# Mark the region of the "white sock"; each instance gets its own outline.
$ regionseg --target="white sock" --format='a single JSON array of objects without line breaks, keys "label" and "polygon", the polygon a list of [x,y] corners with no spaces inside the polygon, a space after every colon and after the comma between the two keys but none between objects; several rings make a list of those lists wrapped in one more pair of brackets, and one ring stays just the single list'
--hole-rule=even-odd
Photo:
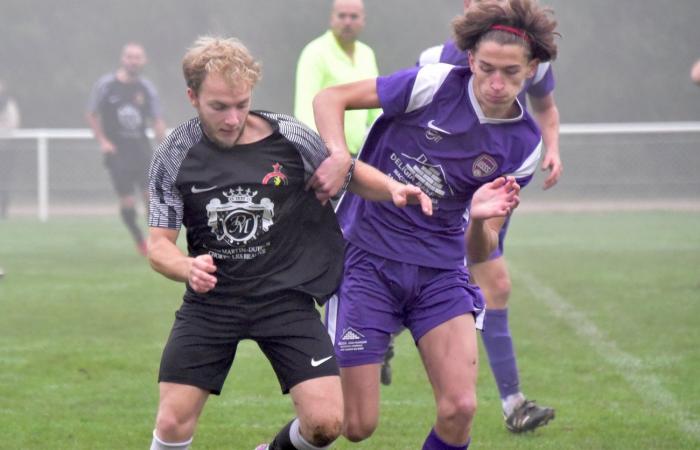
[{"label": "white sock", "polygon": [[525,401],[525,396],[520,392],[510,395],[503,399],[502,400],[502,405],[503,411],[507,418],[513,411],[516,408]]},{"label": "white sock", "polygon": [[156,434],[156,429],[153,432],[153,438],[150,450],[188,450],[193,438],[190,438],[189,440],[179,443],[167,443],[161,440]]},{"label": "white sock", "polygon": [[301,435],[299,428],[299,419],[295,418],[290,428],[290,439],[295,448],[299,450],[325,450],[331,448],[332,444],[324,447],[318,447],[311,444]]}]

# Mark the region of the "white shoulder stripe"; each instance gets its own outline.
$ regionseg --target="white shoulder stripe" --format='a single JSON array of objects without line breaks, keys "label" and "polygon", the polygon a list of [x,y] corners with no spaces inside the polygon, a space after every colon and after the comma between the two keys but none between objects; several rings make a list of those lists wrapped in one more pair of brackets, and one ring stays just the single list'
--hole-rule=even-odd
[{"label": "white shoulder stripe", "polygon": [[532,152],[519,168],[514,172],[507,175],[517,178],[524,178],[533,175],[537,167],[541,155],[543,143],[542,138],[540,140],[535,148]]},{"label": "white shoulder stripe", "polygon": [[418,66],[423,66],[428,64],[439,63],[440,61],[440,57],[442,53],[444,45],[436,45],[438,46],[431,47],[425,50],[420,54],[418,62]]},{"label": "white shoulder stripe", "polygon": [[406,112],[410,112],[418,109],[428,104],[432,101],[435,94],[442,84],[454,66],[448,64],[441,63],[437,64],[430,64],[422,67],[419,71],[416,77],[414,85],[411,94],[410,100],[407,107]]},{"label": "white shoulder stripe", "polygon": [[540,82],[544,77],[548,70],[550,66],[550,62],[545,62],[538,64],[538,66],[534,77],[533,78],[532,84],[536,84]]}]

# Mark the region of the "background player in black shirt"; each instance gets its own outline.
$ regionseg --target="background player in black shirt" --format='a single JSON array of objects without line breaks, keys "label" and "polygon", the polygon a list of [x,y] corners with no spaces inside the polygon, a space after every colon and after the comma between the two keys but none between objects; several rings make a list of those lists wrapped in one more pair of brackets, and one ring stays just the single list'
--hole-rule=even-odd
[{"label": "background player in black shirt", "polygon": [[[186,292],[162,357],[159,376],[160,399],[151,450],[189,448],[199,416],[210,393],[219,394],[234,358],[238,341],[252,338],[270,360],[283,392],[291,395],[298,416],[279,432],[270,445],[262,444],[259,449],[316,449],[328,447],[341,433],[343,406],[339,374],[330,338],[320,320],[313,300],[323,303],[336,290],[342,271],[343,239],[331,205],[308,187],[319,181],[312,174],[329,154],[319,136],[291,116],[250,110],[252,90],[260,77],[260,67],[243,45],[236,40],[206,37],[198,39],[182,60],[188,96],[199,116],[175,128],[155,153],[149,174],[149,259],[153,268],[168,278],[186,283]],[[398,207],[417,202],[426,214],[432,213],[431,200],[416,187],[401,184],[359,161],[347,173],[345,187],[374,201],[393,201]],[[187,228],[188,256],[175,245],[182,224]]]},{"label": "background player in black shirt", "polygon": [[166,127],[161,115],[161,109],[157,93],[152,83],[140,75],[147,61],[145,52],[142,46],[136,43],[128,43],[122,49],[119,69],[100,78],[93,89],[89,102],[86,118],[100,146],[115,189],[118,195],[121,216],[137,245],[138,250],[145,256],[147,251],[144,238],[136,219],[136,196],[142,196],[146,204],[147,171],[152,155],[151,146],[146,134],[147,125],[150,120],[159,143],[164,139]]}]

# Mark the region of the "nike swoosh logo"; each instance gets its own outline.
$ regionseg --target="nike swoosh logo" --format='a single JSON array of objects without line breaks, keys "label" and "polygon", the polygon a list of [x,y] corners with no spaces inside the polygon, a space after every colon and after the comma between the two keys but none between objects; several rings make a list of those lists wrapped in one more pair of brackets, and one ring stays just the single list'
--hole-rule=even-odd
[{"label": "nike swoosh logo", "polygon": [[210,187],[198,188],[197,187],[193,185],[191,188],[191,192],[194,194],[206,192],[213,190],[217,188],[217,186]]},{"label": "nike swoosh logo", "polygon": [[319,360],[315,360],[313,357],[311,360],[311,366],[313,367],[317,367],[324,363],[325,362],[331,359],[333,357],[332,355],[327,357],[326,357]]},{"label": "nike swoosh logo", "polygon": [[431,129],[447,135],[451,135],[452,133],[449,132],[438,127],[434,125],[434,120],[432,120],[428,122],[427,126]]}]

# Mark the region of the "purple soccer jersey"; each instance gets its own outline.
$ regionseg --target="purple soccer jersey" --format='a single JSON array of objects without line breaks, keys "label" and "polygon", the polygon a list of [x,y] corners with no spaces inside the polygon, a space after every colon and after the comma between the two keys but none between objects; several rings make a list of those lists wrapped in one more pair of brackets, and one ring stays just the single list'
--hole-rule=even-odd
[{"label": "purple soccer jersey", "polygon": [[[431,47],[423,51],[419,57],[418,65],[421,66],[440,62],[460,66],[468,66],[468,51],[463,51],[457,48],[453,40],[449,40],[442,45]],[[526,107],[526,95],[537,97],[543,97],[553,92],[555,85],[555,81],[552,68],[550,62],[544,62],[539,64],[535,75],[531,78],[527,79],[524,87],[518,97],[522,105]]]},{"label": "purple soccer jersey", "polygon": [[377,90],[384,113],[374,124],[358,157],[399,181],[418,185],[433,201],[434,215],[425,217],[417,205],[400,209],[387,202],[368,202],[348,192],[339,204],[338,214],[346,239],[356,246],[366,251],[392,260],[441,269],[455,269],[464,265],[464,234],[466,227],[464,215],[473,194],[478,187],[501,176],[514,175],[522,187],[531,180],[540,156],[541,140],[539,129],[526,111],[520,105],[521,115],[511,119],[493,119],[485,117],[474,95],[470,69],[443,64],[435,64],[405,70],[377,79]]}]

